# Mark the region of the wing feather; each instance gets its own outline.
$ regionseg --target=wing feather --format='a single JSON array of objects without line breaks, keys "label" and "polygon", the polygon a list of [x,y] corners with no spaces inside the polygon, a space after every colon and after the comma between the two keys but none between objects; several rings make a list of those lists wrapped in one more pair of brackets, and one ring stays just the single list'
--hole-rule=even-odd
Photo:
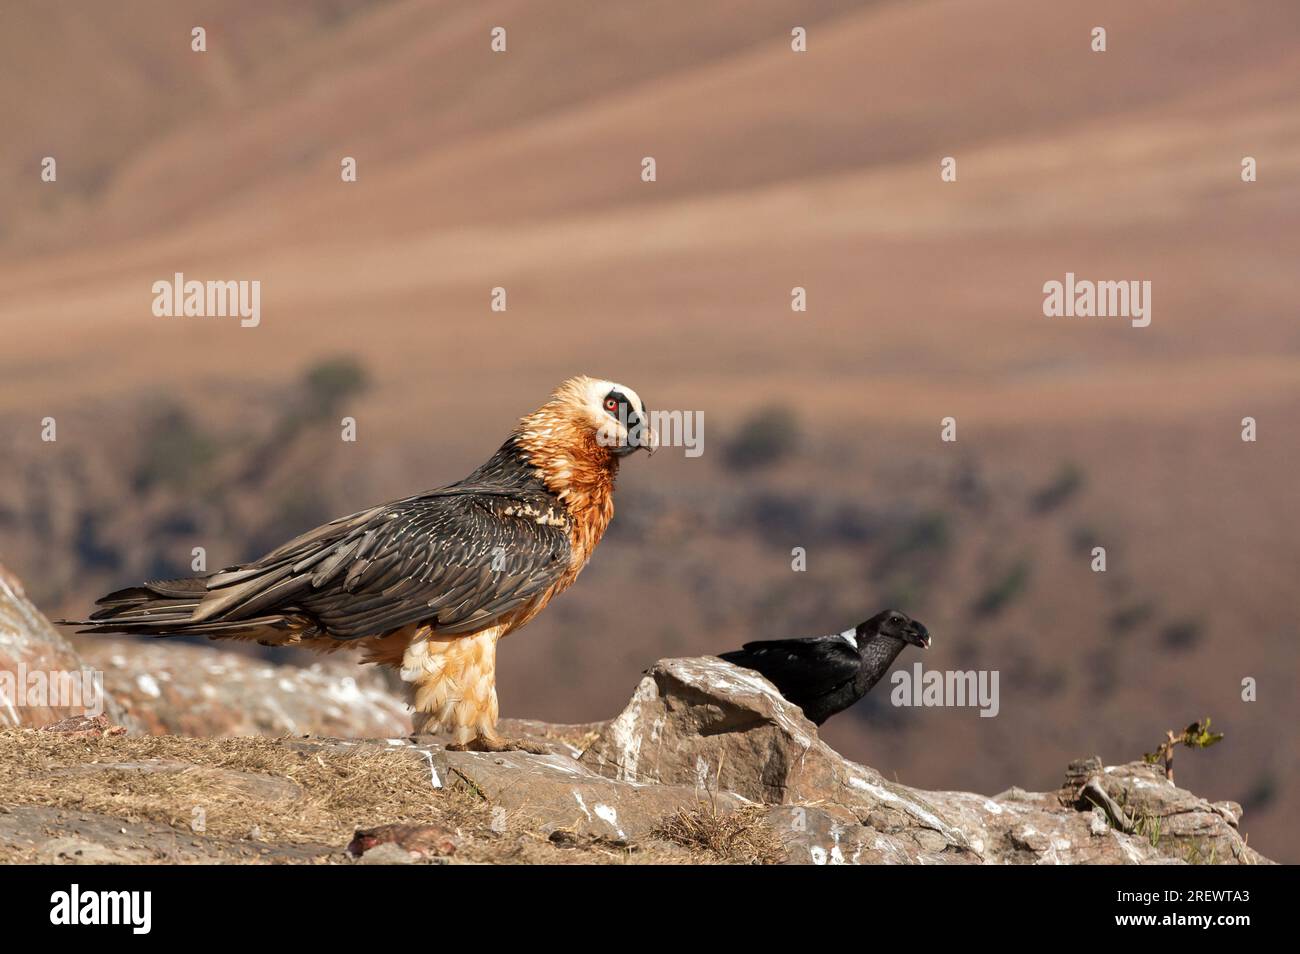
[{"label": "wing feather", "polygon": [[104,598],[93,620],[106,630],[119,621],[135,632],[222,633],[273,625],[276,619],[310,619],[322,633],[341,640],[385,633],[410,623],[426,622],[451,635],[485,627],[543,594],[561,578],[569,565],[568,517],[561,504],[545,493],[529,489],[456,486],[354,514],[309,531],[252,563],[225,569],[203,580],[169,581],[119,591]]},{"label": "wing feather", "polygon": [[860,658],[848,643],[837,636],[825,637],[783,639],[747,642],[741,650],[722,654],[720,658],[759,672],[775,684],[791,701],[822,696],[856,677],[860,667]]}]

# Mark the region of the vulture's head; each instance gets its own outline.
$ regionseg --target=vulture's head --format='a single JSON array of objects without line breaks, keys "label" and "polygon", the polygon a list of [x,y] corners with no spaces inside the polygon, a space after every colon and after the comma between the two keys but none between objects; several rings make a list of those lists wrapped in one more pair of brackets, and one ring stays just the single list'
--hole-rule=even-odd
[{"label": "vulture's head", "polygon": [[931,646],[931,638],[927,628],[921,623],[896,610],[886,610],[869,619],[858,627],[860,635],[873,635],[877,634],[896,639],[924,648]]},{"label": "vulture's head", "polygon": [[652,454],[658,446],[658,436],[650,426],[649,413],[639,395],[629,387],[612,381],[580,376],[566,381],[557,389],[552,398],[535,416],[553,422],[557,434],[565,432],[585,441],[594,441],[594,446],[606,450],[616,457],[623,457],[642,449]]}]

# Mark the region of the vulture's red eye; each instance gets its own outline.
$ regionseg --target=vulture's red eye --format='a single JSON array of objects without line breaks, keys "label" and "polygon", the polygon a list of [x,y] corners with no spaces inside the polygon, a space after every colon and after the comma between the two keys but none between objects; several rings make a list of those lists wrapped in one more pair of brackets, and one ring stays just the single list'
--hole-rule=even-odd
[{"label": "vulture's red eye", "polygon": [[615,411],[617,409],[618,405],[617,401],[613,398],[607,398],[604,403],[605,409],[611,412]]}]

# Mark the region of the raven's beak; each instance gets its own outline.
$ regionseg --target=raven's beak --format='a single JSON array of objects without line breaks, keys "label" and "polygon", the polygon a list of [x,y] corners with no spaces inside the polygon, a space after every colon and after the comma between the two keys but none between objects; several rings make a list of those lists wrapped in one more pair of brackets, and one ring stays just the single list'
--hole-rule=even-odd
[{"label": "raven's beak", "polygon": [[919,622],[913,621],[906,634],[907,641],[922,648],[929,648],[931,645],[931,637],[926,627]]}]

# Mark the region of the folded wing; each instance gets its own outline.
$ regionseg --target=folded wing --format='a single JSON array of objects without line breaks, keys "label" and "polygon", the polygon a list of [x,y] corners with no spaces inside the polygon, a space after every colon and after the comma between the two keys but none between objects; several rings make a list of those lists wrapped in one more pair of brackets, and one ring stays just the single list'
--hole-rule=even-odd
[{"label": "folded wing", "polygon": [[441,632],[452,635],[481,630],[545,593],[567,570],[570,550],[567,515],[545,494],[462,485],[355,513],[312,530],[252,563],[224,570],[205,578],[155,582],[109,594],[89,622],[92,631],[153,634],[254,635],[285,630],[343,640],[384,633],[413,622],[429,621]]},{"label": "folded wing", "polygon": [[856,651],[844,640],[836,636],[747,642],[741,650],[721,654],[720,658],[737,665],[758,671],[772,682],[788,700],[796,703],[823,696],[855,678],[860,668],[860,660]]}]

